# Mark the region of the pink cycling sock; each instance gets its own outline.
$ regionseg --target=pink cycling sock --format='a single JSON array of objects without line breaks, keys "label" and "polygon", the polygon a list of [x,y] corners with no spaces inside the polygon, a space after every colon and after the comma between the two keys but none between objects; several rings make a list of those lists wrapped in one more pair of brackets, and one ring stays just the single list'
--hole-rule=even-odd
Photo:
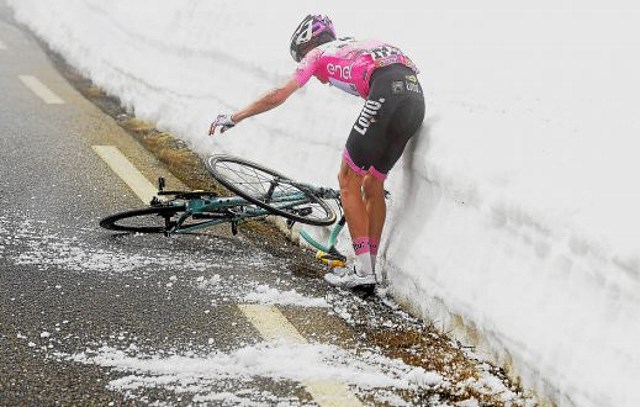
[{"label": "pink cycling sock", "polygon": [[380,241],[379,239],[374,239],[370,238],[369,241],[369,250],[372,255],[376,256],[378,252],[378,249]]},{"label": "pink cycling sock", "polygon": [[360,237],[353,240],[353,245],[354,251],[356,255],[356,263],[358,267],[359,271],[362,275],[368,275],[373,273],[370,255],[369,238],[367,237]]},{"label": "pink cycling sock", "polygon": [[370,251],[370,245],[369,238],[365,236],[366,237],[359,237],[354,239],[352,245],[353,243],[353,248],[356,255],[358,255],[371,252]]},{"label": "pink cycling sock", "polygon": [[376,264],[378,249],[380,241],[377,239],[369,239],[369,248],[371,264],[372,269],[375,273]]}]

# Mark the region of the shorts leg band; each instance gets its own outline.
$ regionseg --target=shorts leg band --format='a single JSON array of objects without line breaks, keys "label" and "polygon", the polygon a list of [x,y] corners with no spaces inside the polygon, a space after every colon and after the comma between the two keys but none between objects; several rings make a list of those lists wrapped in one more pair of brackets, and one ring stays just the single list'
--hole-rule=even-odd
[{"label": "shorts leg band", "polygon": [[357,166],[353,161],[346,147],[343,153],[343,158],[345,161],[353,171],[362,176],[365,176],[368,172]]},{"label": "shorts leg band", "polygon": [[385,181],[387,177],[387,174],[385,174],[377,170],[375,167],[371,166],[368,172],[373,176],[380,181]]}]

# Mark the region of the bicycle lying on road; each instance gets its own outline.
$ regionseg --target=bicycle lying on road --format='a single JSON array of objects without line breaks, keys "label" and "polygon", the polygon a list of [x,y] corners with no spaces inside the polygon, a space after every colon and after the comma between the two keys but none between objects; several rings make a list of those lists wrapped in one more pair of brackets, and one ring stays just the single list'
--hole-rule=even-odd
[{"label": "bicycle lying on road", "polygon": [[238,232],[238,224],[244,221],[274,215],[286,218],[289,228],[296,222],[318,226],[327,226],[335,223],[326,245],[319,243],[303,230],[300,231],[300,236],[318,251],[316,257],[332,266],[343,265],[346,258],[334,247],[338,236],[345,224],[344,214],[336,224],[337,215],[327,201],[333,200],[342,214],[339,191],[332,189],[295,181],[275,171],[250,161],[227,155],[215,155],[207,158],[205,162],[207,168],[216,180],[235,195],[223,196],[213,191],[177,191],[165,190],[165,180],[161,177],[158,181],[158,196],[154,197],[148,207],[116,213],[101,219],[100,226],[108,230],[139,233],[187,234],[225,223],[230,224],[234,235]]}]

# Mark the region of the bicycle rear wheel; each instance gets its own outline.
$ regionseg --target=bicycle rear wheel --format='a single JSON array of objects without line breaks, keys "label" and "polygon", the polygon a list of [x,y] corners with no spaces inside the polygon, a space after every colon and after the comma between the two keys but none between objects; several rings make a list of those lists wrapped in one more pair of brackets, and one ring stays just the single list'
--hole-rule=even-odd
[{"label": "bicycle rear wheel", "polygon": [[185,210],[185,206],[157,206],[117,213],[103,218],[100,222],[100,226],[108,230],[142,233],[168,233],[175,224],[176,219],[172,219],[177,215],[183,214]]},{"label": "bicycle rear wheel", "polygon": [[250,161],[235,157],[223,155],[209,156],[206,161],[206,166],[215,179],[231,191],[245,199],[267,210],[272,213],[300,223],[322,226],[333,224],[336,219],[335,212],[326,202],[315,195],[308,189],[285,176],[275,171]]}]

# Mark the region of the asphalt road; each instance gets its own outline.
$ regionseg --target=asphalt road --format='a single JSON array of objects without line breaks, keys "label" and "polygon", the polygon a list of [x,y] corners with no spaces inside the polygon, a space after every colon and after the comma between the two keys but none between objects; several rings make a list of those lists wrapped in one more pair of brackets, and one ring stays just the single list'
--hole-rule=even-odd
[{"label": "asphalt road", "polygon": [[[262,280],[275,287],[272,270],[279,270],[286,274],[286,261],[263,251],[246,237],[230,237],[225,228],[211,234],[168,239],[161,236],[115,235],[99,228],[98,219],[112,212],[142,206],[140,200],[93,151],[93,145],[114,145],[151,180],[160,175],[167,177],[169,185],[178,188],[182,184],[113,121],[85,99],[61,77],[33,37],[14,24],[9,9],[2,7],[0,23],[0,90],[0,297],[0,405],[101,405],[126,403],[124,394],[107,390],[106,384],[116,376],[110,369],[68,361],[63,355],[72,355],[107,343],[119,348],[136,347],[149,350],[166,349],[206,352],[212,349],[229,349],[260,341],[260,335],[235,306],[236,298]],[[65,103],[49,104],[25,84],[26,77],[35,78]],[[273,387],[270,392],[300,393],[301,400],[310,399],[297,385]],[[157,390],[148,397],[171,402],[173,396]],[[217,284],[224,289],[207,289],[205,282],[230,279]]]},{"label": "asphalt road", "polygon": [[[396,357],[442,374],[448,385],[395,390],[388,388],[377,394],[360,389],[353,405],[378,404],[440,405],[441,401],[485,400],[479,405],[494,405],[491,393],[480,394],[474,386],[464,384],[471,375],[489,374],[486,365],[469,358],[464,350],[380,298],[366,302],[348,292],[331,289],[323,282],[318,267],[304,266],[306,254],[281,239],[262,237],[251,229],[232,237],[228,227],[218,227],[205,234],[174,237],[116,234],[98,228],[98,220],[109,213],[142,206],[141,200],[96,153],[93,146],[115,146],[150,182],[163,175],[171,189],[187,188],[115,121],[78,92],[53,65],[50,58],[31,34],[13,21],[10,9],[0,0],[0,406],[81,405],[240,405],[345,405],[338,396],[345,388],[337,382],[320,386],[285,377],[230,375],[223,372],[204,383],[183,383],[188,379],[173,376],[170,380],[156,372],[140,378],[136,387],[123,385],[146,359],[184,357],[190,365],[210,361],[213,355],[227,355],[251,345],[277,342],[279,335],[296,341],[335,344],[360,354]],[[247,311],[247,296],[273,291],[297,294],[326,303],[319,307],[257,305]],[[133,366],[122,367],[130,355],[138,355]]]}]

